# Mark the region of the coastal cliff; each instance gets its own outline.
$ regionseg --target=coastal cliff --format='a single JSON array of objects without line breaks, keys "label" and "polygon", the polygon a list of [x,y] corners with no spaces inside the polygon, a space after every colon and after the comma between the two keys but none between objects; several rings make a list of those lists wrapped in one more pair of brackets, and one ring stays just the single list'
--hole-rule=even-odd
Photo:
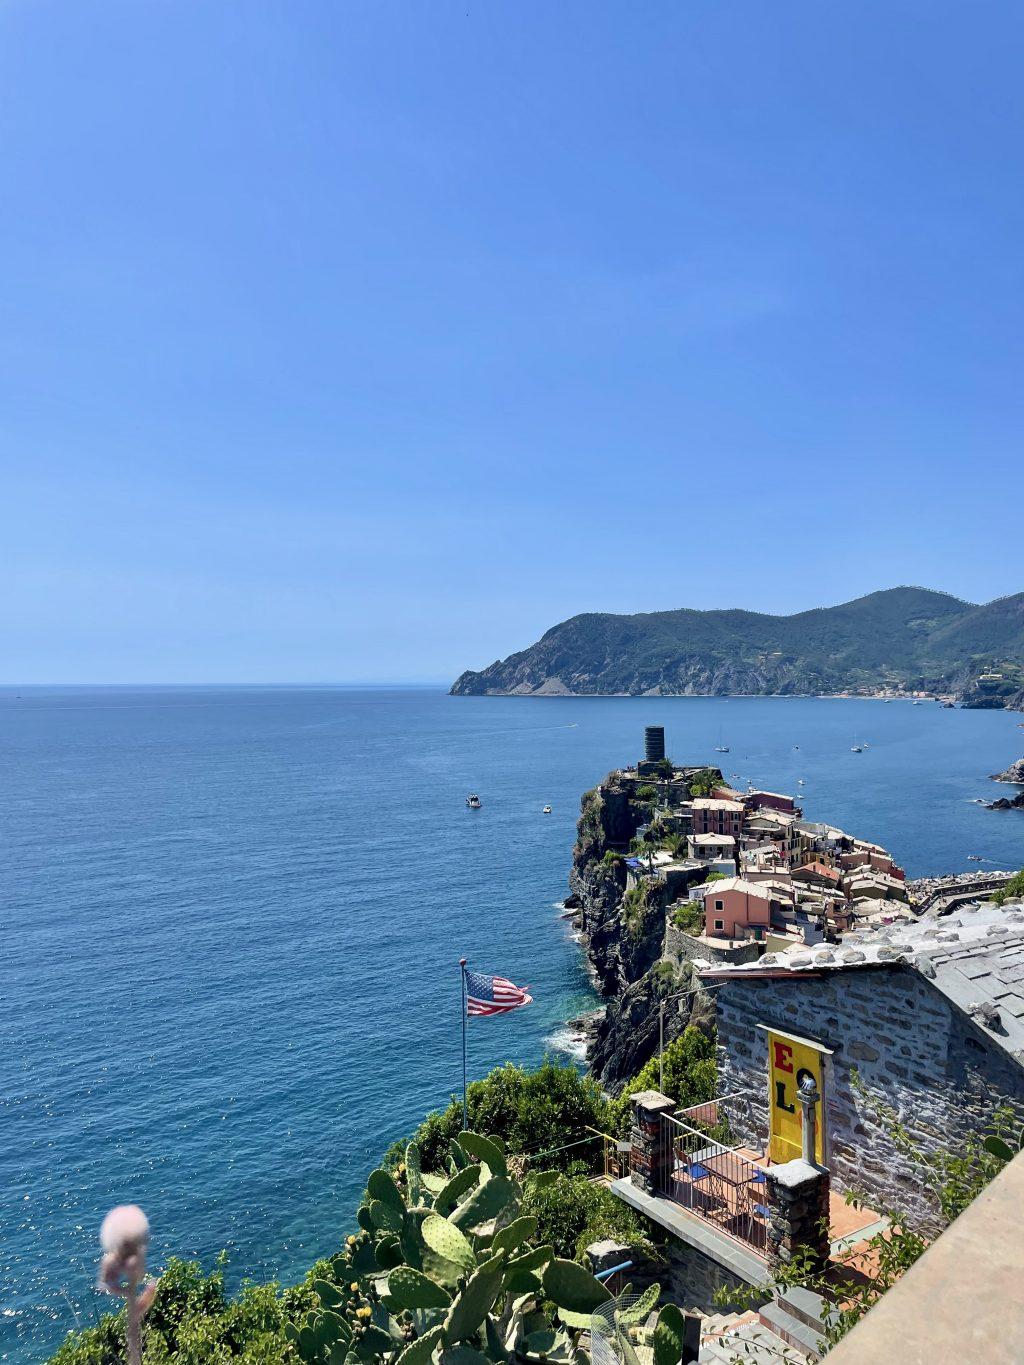
[{"label": "coastal cliff", "polygon": [[[615,771],[583,796],[569,880],[571,895],[567,905],[576,912],[576,922],[598,988],[608,1002],[601,1020],[590,1031],[588,1058],[591,1071],[606,1089],[615,1092],[657,1052],[659,1007],[665,999],[694,989],[692,967],[664,959],[667,912],[666,886],[650,877],[631,877],[624,857],[651,816],[651,805],[644,797],[649,788],[632,776]],[[675,1001],[665,1013],[665,1042],[677,1037],[690,1022],[709,1030],[713,1013],[708,1002],[698,995]]]},{"label": "coastal cliff", "polygon": [[452,684],[452,695],[804,695],[808,694],[935,695],[959,701],[964,707],[1024,709],[1024,593],[978,606],[926,588],[899,587],[839,605],[782,617],[741,610],[703,611],[686,609],[630,615],[592,613],[576,616],[551,628],[534,644],[478,671],[467,670]]}]

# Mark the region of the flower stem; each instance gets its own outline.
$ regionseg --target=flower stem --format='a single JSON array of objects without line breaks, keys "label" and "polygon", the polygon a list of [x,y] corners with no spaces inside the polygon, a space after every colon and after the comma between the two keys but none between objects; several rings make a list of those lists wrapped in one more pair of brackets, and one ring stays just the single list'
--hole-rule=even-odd
[{"label": "flower stem", "polygon": [[127,1345],[128,1365],[142,1365],[140,1327],[140,1321],[137,1309],[137,1281],[131,1280],[128,1285],[126,1297],[127,1335]]}]

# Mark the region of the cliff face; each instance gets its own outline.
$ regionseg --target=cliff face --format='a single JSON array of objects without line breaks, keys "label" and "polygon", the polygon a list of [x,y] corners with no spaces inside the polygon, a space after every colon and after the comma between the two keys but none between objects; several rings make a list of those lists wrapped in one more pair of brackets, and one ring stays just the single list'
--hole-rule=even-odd
[{"label": "cliff face", "polygon": [[[569,883],[586,951],[600,990],[609,1002],[593,1037],[588,1060],[593,1074],[608,1090],[616,1091],[657,1051],[659,1003],[667,997],[691,989],[691,969],[676,969],[662,962],[666,913],[662,884],[645,877],[627,891],[627,872],[623,859],[605,854],[622,854],[648,817],[648,807],[633,796],[633,782],[613,773],[596,788],[583,795]],[[665,1041],[670,1042],[690,1022],[703,1022],[711,1018],[705,1005],[694,1010],[694,1001],[684,999],[665,1012]]]}]

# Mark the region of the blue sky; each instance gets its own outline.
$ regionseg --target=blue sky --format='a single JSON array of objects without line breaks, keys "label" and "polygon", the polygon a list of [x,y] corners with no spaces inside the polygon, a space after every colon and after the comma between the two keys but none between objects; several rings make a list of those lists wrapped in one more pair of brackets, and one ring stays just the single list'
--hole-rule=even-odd
[{"label": "blue sky", "polygon": [[13,681],[444,680],[523,646],[576,611],[735,606],[788,612],[911,581],[981,600],[1019,590],[1024,418],[1024,85],[1019,76],[1024,10],[1014,3],[645,0],[645,4],[351,0],[0,0],[0,538],[0,677]]}]

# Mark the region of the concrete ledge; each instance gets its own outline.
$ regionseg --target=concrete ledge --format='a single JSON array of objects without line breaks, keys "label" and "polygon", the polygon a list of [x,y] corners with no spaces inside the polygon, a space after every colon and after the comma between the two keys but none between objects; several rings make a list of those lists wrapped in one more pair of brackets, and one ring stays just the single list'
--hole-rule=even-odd
[{"label": "concrete ledge", "polygon": [[935,1365],[936,1361],[1005,1362],[1024,1360],[1024,1237],[1024,1155],[1018,1155],[1002,1173],[928,1249],[920,1260],[828,1355],[829,1365],[889,1365],[897,1357],[901,1365]]},{"label": "concrete ledge", "polygon": [[613,1193],[631,1207],[643,1214],[679,1240],[701,1252],[740,1279],[751,1285],[765,1285],[769,1279],[768,1266],[753,1253],[666,1198],[647,1194],[625,1177],[612,1182],[610,1187]]}]

